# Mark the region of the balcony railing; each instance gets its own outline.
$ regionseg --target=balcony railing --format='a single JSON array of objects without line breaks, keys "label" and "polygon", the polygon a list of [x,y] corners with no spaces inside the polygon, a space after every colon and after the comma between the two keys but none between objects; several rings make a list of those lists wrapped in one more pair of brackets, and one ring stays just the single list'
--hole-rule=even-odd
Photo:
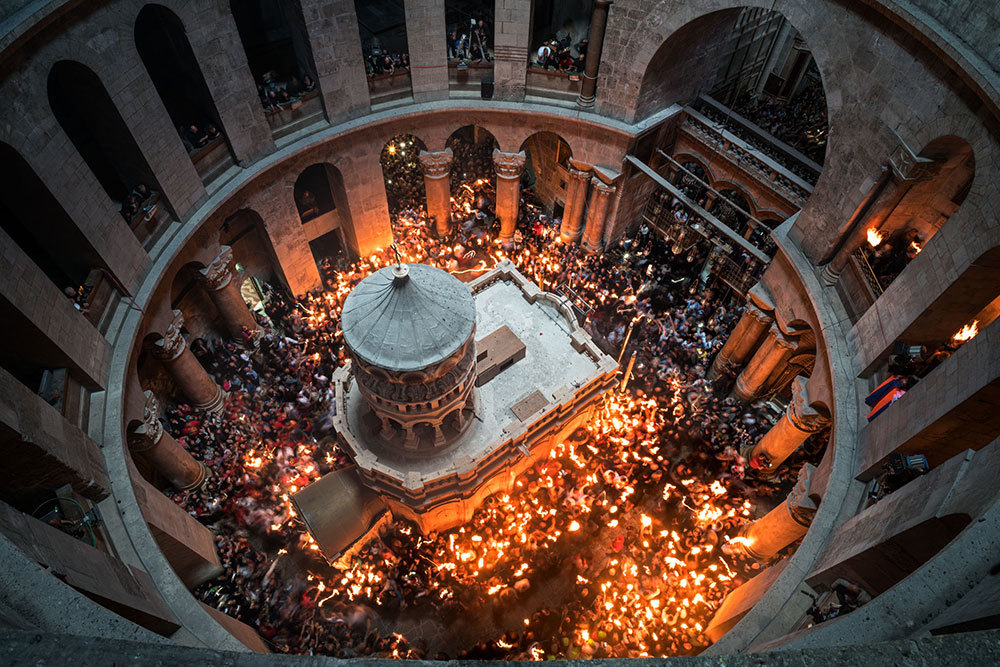
[{"label": "balcony railing", "polygon": [[694,108],[714,123],[724,127],[728,132],[765,154],[790,172],[810,185],[814,185],[818,179],[822,167],[795,149],[776,138],[755,124],[736,113],[711,97],[703,96],[694,103]]},{"label": "balcony railing", "polygon": [[790,202],[801,208],[812,192],[812,186],[786,169],[774,160],[693,109],[687,108],[680,130],[687,132],[696,140],[736,164],[743,170],[777,192]]},{"label": "balcony railing", "polygon": [[373,75],[368,78],[369,91],[372,105],[387,103],[408,98],[412,94],[410,70],[398,70],[390,74]]}]

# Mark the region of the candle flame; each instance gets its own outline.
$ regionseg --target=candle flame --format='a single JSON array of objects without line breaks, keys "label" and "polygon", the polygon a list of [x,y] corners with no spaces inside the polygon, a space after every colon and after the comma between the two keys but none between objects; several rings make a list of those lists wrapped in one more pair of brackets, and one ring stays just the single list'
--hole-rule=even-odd
[{"label": "candle flame", "polygon": [[872,248],[877,247],[881,243],[883,239],[883,235],[875,228],[869,228],[866,233],[867,235],[867,241]]}]

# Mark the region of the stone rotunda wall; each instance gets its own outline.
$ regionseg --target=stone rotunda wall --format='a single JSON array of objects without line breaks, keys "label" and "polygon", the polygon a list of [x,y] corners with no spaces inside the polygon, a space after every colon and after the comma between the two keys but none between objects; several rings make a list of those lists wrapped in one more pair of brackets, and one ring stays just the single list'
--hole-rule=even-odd
[{"label": "stone rotunda wall", "polygon": [[[147,404],[136,372],[145,339],[164,335],[174,320],[172,288],[188,265],[207,268],[219,254],[225,227],[246,216],[256,221],[248,235],[262,238],[256,255],[274,263],[277,275],[297,294],[319,286],[319,277],[291,194],[297,176],[308,166],[325,162],[341,172],[344,197],[337,217],[352,252],[366,254],[392,240],[377,154],[387,139],[405,130],[419,136],[431,151],[441,151],[453,130],[473,122],[490,131],[509,154],[536,130],[559,132],[573,149],[574,168],[604,166],[616,172],[644,135],[669,139],[679,99],[649,99],[665,87],[642,89],[647,67],[665,40],[699,17],[742,5],[712,0],[674,4],[644,0],[619,0],[611,5],[594,113],[523,95],[523,66],[496,69],[506,102],[450,98],[441,38],[444,3],[406,3],[414,70],[412,96],[391,109],[372,105],[361,63],[356,17],[348,3],[301,0],[304,29],[312,45],[323,110],[313,123],[276,138],[261,108],[233,18],[223,2],[164,2],[178,17],[217,111],[230,160],[211,173],[191,162],[136,48],[134,27],[143,3],[127,0],[91,3],[54,1],[17,4],[4,21],[0,88],[6,101],[0,138],[50,191],[94,265],[130,295],[111,288],[107,311],[95,324],[74,309],[38,263],[2,231],[4,280],[0,282],[7,348],[24,361],[67,368],[79,400],[59,413],[7,370],[2,370],[4,428],[98,503],[109,549],[74,561],[87,570],[74,589],[42,569],[5,533],[2,541],[9,575],[2,615],[39,630],[239,650],[266,650],[252,629],[197,602],[177,572],[179,562],[211,551],[211,533],[171,503],[153,503],[126,446],[126,430]],[[777,273],[795,274],[785,297],[775,288],[774,340],[782,341],[793,318],[810,322],[819,348],[808,395],[828,397],[833,432],[826,456],[797,500],[799,510],[823,495],[795,555],[761,572],[756,592],[734,600],[728,631],[712,651],[727,653],[754,647],[846,643],[917,635],[934,629],[934,618],[975,582],[990,582],[982,554],[996,548],[995,511],[974,519],[950,547],[870,603],[883,623],[853,615],[791,637],[808,600],[799,591],[838,537],[838,529],[859,512],[864,489],[855,460],[899,446],[887,420],[865,428],[860,398],[871,388],[867,374],[894,341],[946,301],[962,305],[960,278],[991,278],[1000,204],[998,145],[997,5],[987,2],[782,0],[764,5],[783,12],[807,38],[823,74],[831,120],[830,142],[822,176],[804,209],[782,234]],[[885,294],[853,324],[834,293],[817,279],[824,258],[835,252],[851,220],[900,142],[918,149],[940,136],[961,136],[975,152],[977,171],[967,200]],[[97,75],[171,211],[157,237],[139,241],[51,111],[46,92],[47,73],[60,60],[78,61]],[[899,402],[891,421],[914,431],[931,432],[946,418],[984,430],[989,420],[968,420],[967,406],[996,384],[997,326],[992,326]],[[606,238],[616,239],[633,221],[629,202],[641,200],[643,178],[625,172],[612,199]],[[506,12],[501,35],[527,49],[529,25]],[[94,602],[82,581],[98,582],[115,615]],[[138,609],[158,630],[138,626],[126,609]],[[69,547],[48,556],[56,565],[77,555]],[[701,57],[694,52],[668,54],[676,62]],[[916,600],[921,623],[905,625]],[[880,525],[898,525],[899,516],[878,516]]]}]

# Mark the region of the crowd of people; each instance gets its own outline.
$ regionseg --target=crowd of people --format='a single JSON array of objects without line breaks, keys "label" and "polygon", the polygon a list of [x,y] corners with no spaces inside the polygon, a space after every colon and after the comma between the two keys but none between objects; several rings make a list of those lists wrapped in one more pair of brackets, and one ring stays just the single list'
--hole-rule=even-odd
[{"label": "crowd of people", "polygon": [[385,75],[391,75],[398,71],[408,71],[410,66],[408,53],[383,48],[379,40],[373,37],[363,51],[366,73],[369,78]]},{"label": "crowd of people", "polygon": [[130,226],[139,218],[145,221],[151,220],[158,208],[160,193],[150,188],[145,184],[140,182],[133,187],[129,194],[123,201],[120,208],[120,213]]},{"label": "crowd of people", "polygon": [[207,145],[211,142],[222,137],[221,133],[215,123],[207,122],[200,125],[193,123],[186,126],[182,126],[177,129],[179,133],[187,151],[191,153]]},{"label": "crowd of people", "polygon": [[787,102],[780,102],[768,97],[750,92],[743,94],[733,108],[735,112],[759,126],[773,136],[796,149],[818,164],[822,164],[825,156],[828,128],[826,100],[821,81],[815,80],[809,82],[796,96]]},{"label": "crowd of people", "polygon": [[257,85],[257,89],[260,102],[265,112],[270,113],[285,109],[294,109],[301,105],[302,96],[313,92],[317,89],[315,81],[308,72],[303,75],[301,80],[294,75],[286,81],[279,81],[277,73],[273,70],[264,73]]},{"label": "crowd of people", "polygon": [[589,41],[586,37],[573,46],[567,33],[561,40],[553,36],[541,44],[534,53],[533,64],[548,70],[555,70],[575,74],[584,72],[586,55]]},{"label": "crowd of people", "polygon": [[921,251],[924,240],[916,229],[910,228],[904,228],[897,231],[873,247],[870,243],[864,245],[862,249],[865,253],[872,270],[882,289],[887,288],[895,279],[912,259]]},{"label": "crowd of people", "polygon": [[449,60],[458,61],[460,66],[471,62],[493,61],[492,48],[487,20],[480,18],[470,18],[468,24],[460,23],[449,27],[447,35],[447,51]]},{"label": "crowd of people", "polygon": [[[723,556],[721,546],[757,511],[767,511],[790,487],[801,460],[815,460],[825,443],[816,436],[770,481],[754,479],[738,452],[769,429],[773,416],[730,399],[705,379],[706,368],[742,311],[739,302],[727,302],[697,279],[700,265],[672,249],[646,227],[610,252],[587,255],[574,246],[557,243],[559,221],[546,216],[529,189],[524,191],[515,242],[504,249],[495,240],[493,179],[472,179],[456,187],[454,233],[446,239],[431,238],[432,223],[418,202],[394,215],[394,236],[404,261],[428,263],[456,273],[478,275],[505,257],[545,290],[571,292],[595,341],[613,355],[636,356],[626,392],[612,392],[569,439],[557,443],[505,493],[489,498],[467,525],[444,533],[423,535],[405,522],[392,522],[338,568],[326,561],[295,514],[290,495],[324,474],[349,464],[330,433],[331,375],[346,359],[339,324],[339,311],[350,289],[373,270],[396,260],[390,250],[348,265],[322,265],[324,287],[294,298],[268,286],[261,341],[193,341],[191,349],[229,394],[224,411],[209,416],[182,404],[171,405],[165,419],[168,430],[212,471],[203,488],[174,499],[214,531],[225,574],[195,591],[203,601],[246,623],[280,652],[382,657],[531,659],[695,654],[709,643],[703,630],[726,593],[747,579],[760,565]],[[456,149],[456,171],[475,175],[477,148]]]}]

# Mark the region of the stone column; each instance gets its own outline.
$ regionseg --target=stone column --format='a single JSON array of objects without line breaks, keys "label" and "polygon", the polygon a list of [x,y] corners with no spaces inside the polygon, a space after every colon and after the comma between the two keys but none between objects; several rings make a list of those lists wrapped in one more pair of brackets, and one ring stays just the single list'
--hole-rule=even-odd
[{"label": "stone column", "polygon": [[[888,162],[882,169],[882,173],[865,199],[854,214],[839,248],[822,270],[822,279],[827,286],[835,286],[853,254],[867,242],[867,233],[870,228],[880,229],[915,182],[928,179],[934,175],[936,164],[932,159],[918,157],[905,145],[901,143]],[[882,229],[885,236],[895,230]]]},{"label": "stone column", "polygon": [[215,305],[231,337],[240,343],[244,342],[243,329],[247,328],[254,332],[253,338],[254,344],[259,338],[261,331],[243,298],[232,268],[233,254],[230,246],[221,246],[220,253],[207,268],[200,270],[200,282]]},{"label": "stone column", "polygon": [[784,501],[763,517],[741,528],[737,536],[722,548],[725,553],[743,554],[759,561],[766,561],[771,559],[788,546],[801,538],[806,534],[817,509],[817,504],[809,497],[811,476],[816,468],[810,464],[806,464],[800,470],[797,483]]},{"label": "stone column", "polygon": [[411,66],[409,74],[411,81],[413,100],[418,103],[448,98],[449,88],[449,72],[447,62],[447,51],[444,47],[446,35],[445,0],[423,0],[416,2],[402,2],[405,18],[405,24],[408,36],[408,50]]},{"label": "stone column", "polygon": [[707,211],[711,212],[714,205],[716,201],[717,196],[715,192],[711,191],[706,191],[706,202],[704,208]]},{"label": "stone column", "polygon": [[748,302],[746,309],[724,345],[717,354],[708,373],[709,380],[726,376],[734,378],[756,348],[761,337],[774,321],[772,313],[767,312]]},{"label": "stone column", "polygon": [[568,168],[569,180],[567,191],[566,204],[560,231],[561,240],[565,243],[574,243],[578,242],[582,233],[583,217],[588,190],[589,172],[584,170],[579,170],[571,166]]},{"label": "stone column", "polygon": [[792,381],[792,399],[782,417],[761,439],[757,444],[745,448],[741,455],[748,461],[756,457],[761,457],[761,467],[757,470],[760,477],[771,477],[786,459],[813,434],[826,429],[830,423],[829,415],[825,411],[818,410],[810,405],[806,378],[798,376]]},{"label": "stone column", "polygon": [[768,334],[737,378],[734,389],[735,396],[745,402],[749,402],[758,397],[768,379],[787,359],[795,347],[794,341],[785,336],[776,325],[771,325]]},{"label": "stone column", "polygon": [[600,250],[603,237],[611,195],[616,191],[616,186],[604,184],[598,177],[593,177],[590,182],[593,186],[590,197],[583,243],[584,248],[592,252]]},{"label": "stone column", "polygon": [[531,47],[531,30],[532,0],[504,0],[497,2],[493,30],[494,79],[495,83],[494,99],[508,101],[523,101],[525,96],[528,55]]},{"label": "stone column", "polygon": [[451,149],[437,152],[421,152],[419,156],[420,165],[424,175],[427,207],[428,216],[435,220],[435,228],[439,237],[446,235],[451,229],[451,216],[452,212],[450,184],[451,165],[453,160],[453,154]]},{"label": "stone column", "polygon": [[518,217],[520,197],[520,179],[526,158],[525,152],[507,153],[495,149],[493,153],[493,160],[497,176],[496,189],[496,212],[501,224],[501,229],[499,237],[500,241],[508,241],[513,237]]},{"label": "stone column", "polygon": [[225,394],[204,369],[187,346],[181,331],[183,316],[179,310],[173,310],[174,318],[168,327],[164,337],[156,341],[152,347],[153,355],[158,358],[184,395],[195,407],[213,412],[220,410],[224,404]]},{"label": "stone column", "polygon": [[594,108],[596,96],[596,87],[606,28],[608,13],[612,0],[594,0],[594,3],[588,37],[588,47],[585,60],[585,69],[578,105],[583,108]]},{"label": "stone column", "polygon": [[142,458],[177,489],[184,492],[199,488],[207,478],[207,469],[203,464],[197,461],[166,432],[159,420],[159,404],[151,391],[145,391],[145,402],[141,424],[128,430],[126,439],[131,452]]}]

